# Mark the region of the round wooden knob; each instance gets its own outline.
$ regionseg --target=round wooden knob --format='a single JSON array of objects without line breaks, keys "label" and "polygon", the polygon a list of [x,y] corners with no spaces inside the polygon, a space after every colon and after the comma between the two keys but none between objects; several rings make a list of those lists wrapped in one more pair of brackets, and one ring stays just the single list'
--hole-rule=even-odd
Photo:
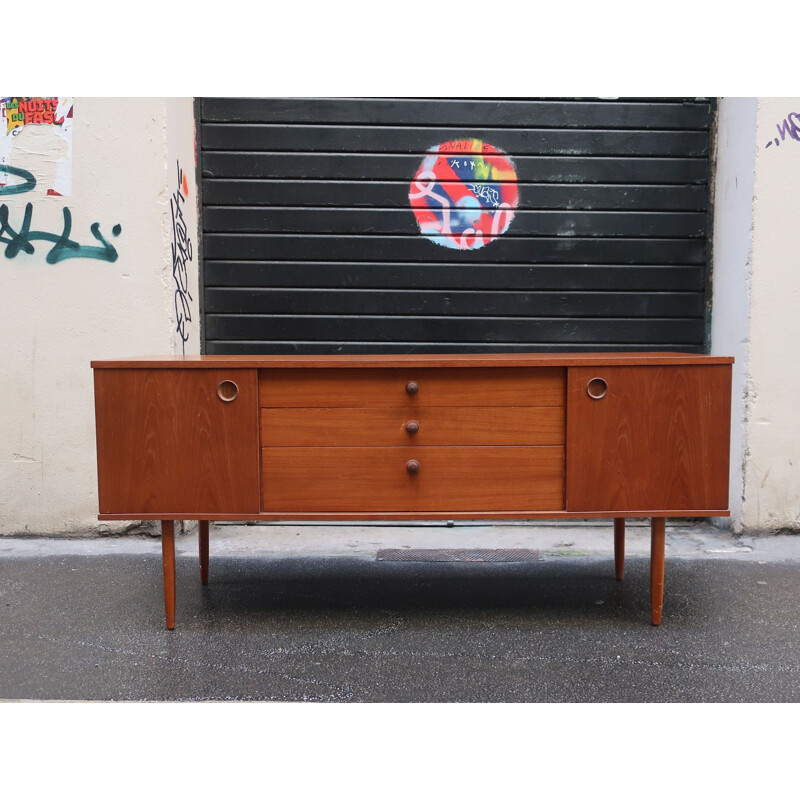
[{"label": "round wooden knob", "polygon": [[408,421],[405,427],[406,431],[410,434],[415,434],[419,431],[420,427],[419,423],[414,420]]},{"label": "round wooden knob", "polygon": [[594,378],[587,383],[587,393],[590,398],[597,400],[601,399],[606,396],[608,389],[607,382],[601,378]]},{"label": "round wooden knob", "polygon": [[231,402],[237,398],[239,389],[236,383],[230,380],[225,380],[219,383],[217,391],[218,397],[225,402]]},{"label": "round wooden knob", "polygon": [[419,461],[412,459],[407,462],[406,467],[409,474],[415,474],[419,472],[420,466]]},{"label": "round wooden knob", "polygon": [[406,390],[409,395],[413,395],[417,393],[419,389],[419,384],[415,381],[409,381],[406,386]]}]

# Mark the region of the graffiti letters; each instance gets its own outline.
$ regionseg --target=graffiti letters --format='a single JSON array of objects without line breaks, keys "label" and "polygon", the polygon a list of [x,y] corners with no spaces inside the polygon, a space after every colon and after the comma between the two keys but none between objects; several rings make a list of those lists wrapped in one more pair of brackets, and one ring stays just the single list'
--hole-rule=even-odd
[{"label": "graffiti letters", "polygon": [[[10,259],[15,257],[21,252],[32,255],[36,250],[31,242],[38,241],[52,242],[53,246],[46,256],[46,263],[53,264],[71,258],[86,258],[114,262],[118,257],[117,250],[101,235],[99,223],[95,222],[90,227],[91,234],[101,245],[82,245],[71,239],[72,219],[69,208],[63,207],[63,227],[60,235],[45,231],[31,230],[33,207],[32,203],[26,203],[22,223],[17,231],[9,222],[9,209],[6,204],[0,205],[0,243],[5,245],[5,256]],[[112,234],[117,237],[121,232],[121,227],[118,223],[112,229]]]},{"label": "graffiti letters", "polygon": [[500,196],[498,191],[490,186],[478,184],[468,184],[468,188],[472,191],[475,196],[485,201],[496,209],[500,206]]},{"label": "graffiti letters", "polygon": [[[462,160],[454,159],[449,162],[452,169],[460,169],[462,166]],[[463,167],[465,168],[469,167],[474,169],[477,163],[473,160],[467,159],[463,159]]]},{"label": "graffiti letters", "polygon": [[192,243],[187,230],[183,209],[188,197],[188,180],[177,162],[178,187],[170,199],[172,218],[172,272],[176,288],[174,296],[174,302],[177,325],[176,330],[181,340],[184,354],[189,335],[187,324],[192,321],[191,306],[192,297],[189,290],[188,266],[192,259]]},{"label": "graffiti letters", "polygon": [[[33,204],[29,202],[25,207],[21,224],[17,229],[10,222],[8,204],[0,204],[0,244],[6,244],[4,254],[6,258],[13,259],[21,252],[30,255],[35,253],[34,241],[49,242],[53,244],[45,259],[51,265],[70,258],[85,258],[113,262],[118,258],[117,249],[100,233],[100,225],[97,221],[90,225],[90,232],[99,245],[82,245],[71,238],[72,226],[72,215],[69,207],[62,207],[63,224],[61,234],[40,230],[32,230]],[[32,191],[36,186],[36,179],[31,172],[5,164],[0,164],[0,177],[5,178],[10,177],[18,179],[16,183],[5,183],[0,186],[0,195],[19,194]],[[112,234],[115,238],[121,234],[121,225],[117,224],[112,227]]]},{"label": "graffiti letters", "polygon": [[7,122],[9,129],[27,124],[51,124],[62,125],[65,119],[57,117],[58,98],[50,97],[31,97],[29,98],[4,98]]},{"label": "graffiti letters", "polygon": [[791,112],[781,122],[776,125],[778,136],[768,142],[765,146],[766,149],[774,144],[778,146],[788,137],[796,141],[800,141],[800,113],[796,112]]}]

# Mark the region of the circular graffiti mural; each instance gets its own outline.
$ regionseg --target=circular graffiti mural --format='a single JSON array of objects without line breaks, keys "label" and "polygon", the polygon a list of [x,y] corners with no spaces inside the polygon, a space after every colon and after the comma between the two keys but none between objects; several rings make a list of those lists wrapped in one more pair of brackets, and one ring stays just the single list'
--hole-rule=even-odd
[{"label": "circular graffiti mural", "polygon": [[410,187],[409,199],[421,233],[439,245],[462,250],[477,249],[494,240],[508,229],[518,203],[517,175],[511,160],[499,149],[478,139],[465,139],[446,142],[431,148],[416,173]]}]

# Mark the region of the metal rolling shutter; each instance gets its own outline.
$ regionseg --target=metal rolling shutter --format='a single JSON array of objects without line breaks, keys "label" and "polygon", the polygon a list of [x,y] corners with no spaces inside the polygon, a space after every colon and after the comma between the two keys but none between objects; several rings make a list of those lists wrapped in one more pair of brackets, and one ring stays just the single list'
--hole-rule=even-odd
[{"label": "metal rolling shutter", "polygon": [[[198,101],[202,208],[201,212],[204,352],[221,354],[617,350],[676,350],[702,353],[705,342],[705,293],[709,196],[709,143],[713,104],[706,100],[205,99]],[[422,235],[409,202],[409,185],[429,147],[458,139],[478,139],[505,151],[516,169],[519,203],[508,231],[480,249],[459,250],[439,246]]]}]

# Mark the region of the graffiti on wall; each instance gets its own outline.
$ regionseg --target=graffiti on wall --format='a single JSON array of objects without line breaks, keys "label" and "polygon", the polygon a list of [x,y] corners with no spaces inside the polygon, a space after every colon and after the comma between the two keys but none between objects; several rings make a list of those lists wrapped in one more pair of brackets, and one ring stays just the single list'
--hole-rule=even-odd
[{"label": "graffiti on wall", "polygon": [[185,355],[185,345],[189,338],[188,323],[192,322],[191,307],[192,298],[189,288],[189,266],[192,260],[192,242],[189,236],[184,214],[184,207],[188,199],[189,189],[187,178],[177,161],[177,187],[170,199],[172,219],[172,272],[175,285],[174,303],[177,326],[176,330],[180,339],[183,352]]},{"label": "graffiti on wall", "polygon": [[[25,147],[16,146],[19,133],[31,126],[40,126],[40,130],[46,130],[58,147],[58,152],[55,158],[55,171],[51,185],[44,187],[48,195],[67,196],[71,195],[73,99],[64,97],[1,97],[0,102],[0,167],[19,168],[18,160],[25,157]],[[0,169],[0,192],[4,188],[8,174]]]},{"label": "graffiti on wall", "polygon": [[409,193],[409,200],[422,234],[437,244],[451,248],[465,250],[478,249],[502,235],[509,227],[518,203],[517,177],[513,163],[499,148],[478,139],[462,139],[439,144],[428,151],[412,181]]},{"label": "graffiti on wall", "polygon": [[[6,244],[4,253],[6,258],[14,258],[21,252],[31,255],[35,252],[33,241],[51,242],[52,246],[45,259],[48,264],[54,264],[70,258],[83,258],[114,262],[118,257],[118,253],[112,244],[106,240],[100,230],[100,225],[97,221],[90,225],[90,232],[99,245],[82,245],[71,238],[72,220],[70,208],[63,207],[63,226],[60,234],[47,231],[31,229],[33,210],[33,203],[27,203],[23,213],[22,222],[13,227],[9,219],[9,207],[5,204],[0,205],[0,244]],[[121,225],[117,224],[112,227],[112,236],[119,236],[121,232]]]},{"label": "graffiti on wall", "polygon": [[[24,147],[13,147],[21,131],[30,126],[38,126],[49,138],[43,149],[32,154],[42,163],[50,163],[55,159],[56,168],[51,186],[45,186],[47,195],[55,196],[68,195],[71,191],[71,165],[73,108],[71,98],[7,98],[0,98],[0,196],[24,194],[36,190],[38,182],[34,173],[19,164],[11,164],[12,160],[32,156]],[[89,230],[97,244],[82,244],[72,238],[72,211],[67,207],[62,208],[62,222],[60,232],[33,228],[34,204],[28,201],[22,211],[17,210],[16,217],[12,220],[12,211],[6,203],[0,205],[0,245],[5,245],[4,256],[12,260],[20,254],[33,255],[36,251],[35,242],[46,242],[52,245],[46,255],[46,263],[53,264],[72,258],[82,258],[113,262],[118,258],[117,250],[102,233],[99,222],[91,223]],[[111,228],[111,236],[118,237],[122,230],[120,223]]]},{"label": "graffiti on wall", "polygon": [[796,141],[800,141],[800,113],[794,112],[790,112],[782,121],[776,125],[778,135],[765,144],[765,149],[773,145],[778,146],[788,137]]}]

